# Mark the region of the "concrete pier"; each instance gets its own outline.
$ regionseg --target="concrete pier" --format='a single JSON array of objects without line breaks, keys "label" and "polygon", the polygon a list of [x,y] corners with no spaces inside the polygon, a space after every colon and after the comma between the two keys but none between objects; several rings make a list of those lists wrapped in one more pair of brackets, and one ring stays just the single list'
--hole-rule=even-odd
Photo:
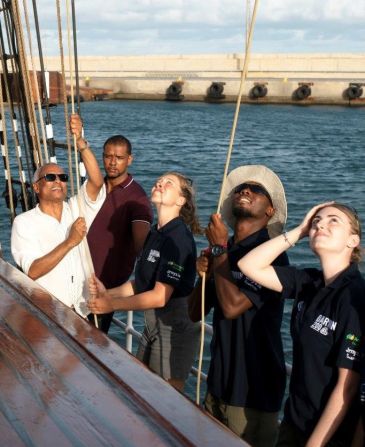
[{"label": "concrete pier", "polygon": [[[107,57],[85,56],[79,58],[79,68],[81,85],[112,90],[114,98],[127,99],[166,99],[166,92],[174,81],[181,86],[180,100],[208,100],[207,96],[212,83],[223,83],[223,94],[209,99],[219,102],[236,100],[244,58],[244,54],[211,55],[141,56],[121,56]],[[243,102],[259,103],[337,104],[346,105],[365,105],[365,95],[362,91],[362,84],[365,84],[365,53],[363,54],[252,54],[249,66],[248,78],[244,88]],[[46,58],[45,65],[48,70],[57,70],[59,66],[59,58]]]}]

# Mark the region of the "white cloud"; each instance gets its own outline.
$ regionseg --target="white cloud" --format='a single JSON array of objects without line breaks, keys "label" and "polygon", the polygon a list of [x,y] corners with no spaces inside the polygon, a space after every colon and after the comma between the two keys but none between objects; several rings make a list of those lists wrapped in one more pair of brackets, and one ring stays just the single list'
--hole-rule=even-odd
[{"label": "white cloud", "polygon": [[[241,52],[243,47],[245,14],[245,0],[150,0],[75,0],[78,29],[78,44],[79,54],[87,55],[136,54]],[[363,45],[365,34],[363,23],[365,19],[365,1],[355,2],[348,0],[260,0],[253,45],[253,51],[277,52],[298,51],[308,52],[355,51],[365,52]],[[49,0],[37,0],[42,36],[47,36],[45,54],[58,54],[55,4]],[[62,4],[63,23],[65,28],[65,0]],[[64,29],[64,41],[67,35]]]}]

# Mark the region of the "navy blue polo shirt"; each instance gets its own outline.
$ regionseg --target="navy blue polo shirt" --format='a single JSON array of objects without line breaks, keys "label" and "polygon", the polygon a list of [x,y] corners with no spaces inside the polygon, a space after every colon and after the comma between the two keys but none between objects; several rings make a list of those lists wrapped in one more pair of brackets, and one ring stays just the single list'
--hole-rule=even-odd
[{"label": "navy blue polo shirt", "polygon": [[[360,342],[364,334],[365,296],[365,283],[355,263],[351,265],[344,271],[329,285],[325,286],[322,272],[316,269],[299,270],[294,267],[274,267],[283,287],[283,297],[295,299],[291,320],[291,333],[293,340],[293,366],[290,384],[290,393],[285,408],[284,419],[294,425],[308,437],[315,427],[338,380],[338,367],[360,372]],[[352,407],[333,438],[350,442],[358,417],[354,412],[359,410]]]},{"label": "navy blue polo shirt", "polygon": [[[213,337],[211,343],[211,361],[208,376],[208,389],[211,394],[232,406],[247,407],[262,411],[273,412],[280,410],[285,388],[286,375],[282,341],[280,331],[283,312],[283,301],[280,294],[264,288],[246,277],[237,267],[237,262],[248,252],[270,238],[266,229],[262,229],[236,244],[230,239],[228,253],[228,260],[230,265],[232,280],[239,288],[253,303],[253,307],[235,319],[226,319],[219,304],[213,279],[207,280],[206,297],[214,307],[213,322]],[[278,265],[287,265],[289,261],[285,252],[273,262]]]},{"label": "navy blue polo shirt", "polygon": [[172,220],[159,229],[154,225],[147,237],[141,254],[137,262],[135,272],[135,278],[136,294],[153,289],[157,281],[173,286],[174,290],[171,298],[185,297],[190,295],[194,285],[196,270],[196,248],[194,239],[191,232],[181,218],[179,217]]}]

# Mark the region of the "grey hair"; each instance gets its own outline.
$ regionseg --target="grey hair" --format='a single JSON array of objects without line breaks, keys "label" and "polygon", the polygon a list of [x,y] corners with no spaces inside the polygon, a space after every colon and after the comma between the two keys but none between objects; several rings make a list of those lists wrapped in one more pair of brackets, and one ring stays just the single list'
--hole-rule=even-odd
[{"label": "grey hair", "polygon": [[46,163],[37,168],[33,175],[32,179],[32,183],[35,183],[40,179],[43,168],[50,166],[59,166],[55,163],[51,162],[47,163]]}]

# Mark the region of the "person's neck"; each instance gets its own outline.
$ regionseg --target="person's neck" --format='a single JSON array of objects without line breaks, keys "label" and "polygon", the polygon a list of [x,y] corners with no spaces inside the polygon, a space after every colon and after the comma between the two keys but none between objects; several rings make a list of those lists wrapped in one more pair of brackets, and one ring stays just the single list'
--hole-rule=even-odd
[{"label": "person's neck", "polygon": [[116,187],[124,182],[128,177],[128,173],[126,172],[127,173],[123,174],[122,175],[115,178],[111,178],[107,177],[107,188],[108,192],[110,192]]},{"label": "person's neck", "polygon": [[165,207],[162,205],[156,205],[157,215],[157,228],[161,228],[162,227],[172,220],[179,216],[180,209],[179,208]]},{"label": "person's neck", "polygon": [[320,260],[323,272],[324,281],[326,286],[332,283],[342,272],[348,268],[350,264],[350,260],[346,257],[341,256],[337,256],[332,253],[330,254],[327,253],[326,255],[320,256]]},{"label": "person's neck", "polygon": [[60,222],[61,220],[63,208],[63,201],[52,202],[43,200],[39,202],[39,207],[43,213],[47,214],[53,217],[59,221]]},{"label": "person's neck", "polygon": [[258,220],[253,218],[243,218],[241,219],[237,219],[235,224],[234,233],[234,242],[236,243],[242,240],[259,231],[267,226],[267,221]]}]

